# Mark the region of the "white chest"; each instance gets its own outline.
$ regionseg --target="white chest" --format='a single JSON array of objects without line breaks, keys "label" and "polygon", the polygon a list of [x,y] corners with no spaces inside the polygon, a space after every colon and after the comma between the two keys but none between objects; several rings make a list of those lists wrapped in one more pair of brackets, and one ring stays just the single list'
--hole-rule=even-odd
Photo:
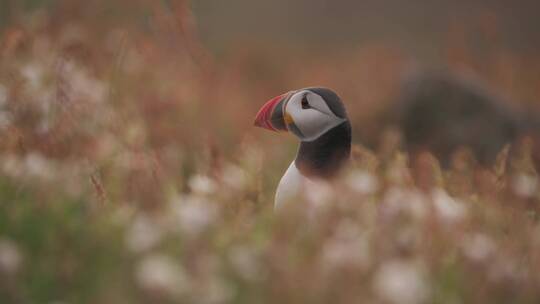
[{"label": "white chest", "polygon": [[274,210],[278,210],[283,208],[289,203],[291,203],[301,197],[306,179],[299,171],[296,166],[294,160],[290,165],[280,181],[277,188],[275,198]]},{"label": "white chest", "polygon": [[330,187],[327,183],[322,180],[316,179],[312,180],[301,174],[297,168],[294,161],[290,165],[280,181],[277,188],[275,198],[274,210],[277,211],[281,209],[286,208],[289,204],[293,204],[298,201],[306,201],[310,203],[318,204],[319,198],[327,198]]}]

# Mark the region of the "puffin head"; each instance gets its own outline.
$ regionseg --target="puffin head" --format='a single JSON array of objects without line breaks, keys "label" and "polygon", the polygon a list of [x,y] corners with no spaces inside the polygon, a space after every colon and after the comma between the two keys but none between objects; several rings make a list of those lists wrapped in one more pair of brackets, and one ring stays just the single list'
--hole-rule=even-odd
[{"label": "puffin head", "polygon": [[264,104],[257,114],[255,120],[255,126],[261,127],[274,131],[290,131],[302,141],[307,142],[313,141],[330,130],[348,120],[345,108],[339,96],[334,92],[328,88],[314,87],[296,90],[280,95],[271,99]]}]

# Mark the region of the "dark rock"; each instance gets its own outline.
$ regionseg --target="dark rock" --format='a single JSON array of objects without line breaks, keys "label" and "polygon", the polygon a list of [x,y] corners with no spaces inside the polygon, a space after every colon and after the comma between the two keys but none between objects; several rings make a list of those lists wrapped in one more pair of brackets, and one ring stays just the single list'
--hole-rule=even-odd
[{"label": "dark rock", "polygon": [[529,126],[524,114],[499,97],[495,96],[484,87],[471,80],[444,72],[425,72],[408,78],[404,85],[396,107],[395,119],[403,134],[403,138],[406,148],[412,153],[419,150],[426,150],[434,154],[439,160],[443,167],[447,167],[450,163],[453,152],[462,147],[468,147],[482,166],[491,166],[495,161],[498,154],[506,144],[511,143],[528,130]]}]

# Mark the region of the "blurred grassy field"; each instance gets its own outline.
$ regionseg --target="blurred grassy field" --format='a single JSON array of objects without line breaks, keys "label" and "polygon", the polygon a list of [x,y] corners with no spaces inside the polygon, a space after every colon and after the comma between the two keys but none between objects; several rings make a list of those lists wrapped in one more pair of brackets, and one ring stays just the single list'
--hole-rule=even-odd
[{"label": "blurred grassy field", "polygon": [[[0,303],[460,303],[538,303],[540,299],[540,237],[538,177],[531,164],[529,146],[525,141],[505,169],[506,154],[502,153],[493,174],[477,178],[473,162],[466,159],[452,171],[442,171],[434,159],[427,157],[422,173],[431,186],[422,190],[414,184],[407,157],[385,132],[381,116],[390,107],[404,75],[418,64],[416,59],[397,47],[378,42],[318,51],[292,44],[236,41],[217,56],[200,41],[196,15],[185,1],[99,1],[84,4],[71,1],[0,1]],[[346,102],[354,129],[354,162],[336,183],[317,192],[286,214],[274,215],[272,209],[275,186],[295,153],[296,139],[252,128],[255,112],[267,99],[288,90],[317,84],[334,88]],[[480,51],[468,44],[469,28],[449,30],[437,58],[447,69],[479,76],[499,93],[533,109],[540,92],[540,55],[496,46],[496,34],[489,31],[473,33],[488,45]]]}]

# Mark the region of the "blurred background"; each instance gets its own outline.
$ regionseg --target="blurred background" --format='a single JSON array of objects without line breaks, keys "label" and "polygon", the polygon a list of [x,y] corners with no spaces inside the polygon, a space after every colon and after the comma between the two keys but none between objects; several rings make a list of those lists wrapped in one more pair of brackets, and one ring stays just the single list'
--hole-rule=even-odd
[{"label": "blurred background", "polygon": [[[538,1],[415,1],[276,0],[272,1],[164,0],[73,1],[69,0],[0,0],[0,297],[2,303],[342,303],[537,303],[540,298],[540,226],[537,213],[540,197],[534,159],[540,160],[537,111],[540,92],[540,25]],[[353,128],[354,162],[334,190],[323,189],[289,216],[273,216],[272,207],[275,185],[296,153],[296,138],[252,128],[255,113],[269,98],[308,85],[332,88],[344,99]],[[419,172],[410,171],[414,145],[430,148],[434,155],[421,159]],[[447,168],[450,151],[469,144],[471,150]],[[417,112],[416,99],[434,105]],[[478,175],[477,166],[489,171]],[[436,130],[425,135],[417,130]]]}]

